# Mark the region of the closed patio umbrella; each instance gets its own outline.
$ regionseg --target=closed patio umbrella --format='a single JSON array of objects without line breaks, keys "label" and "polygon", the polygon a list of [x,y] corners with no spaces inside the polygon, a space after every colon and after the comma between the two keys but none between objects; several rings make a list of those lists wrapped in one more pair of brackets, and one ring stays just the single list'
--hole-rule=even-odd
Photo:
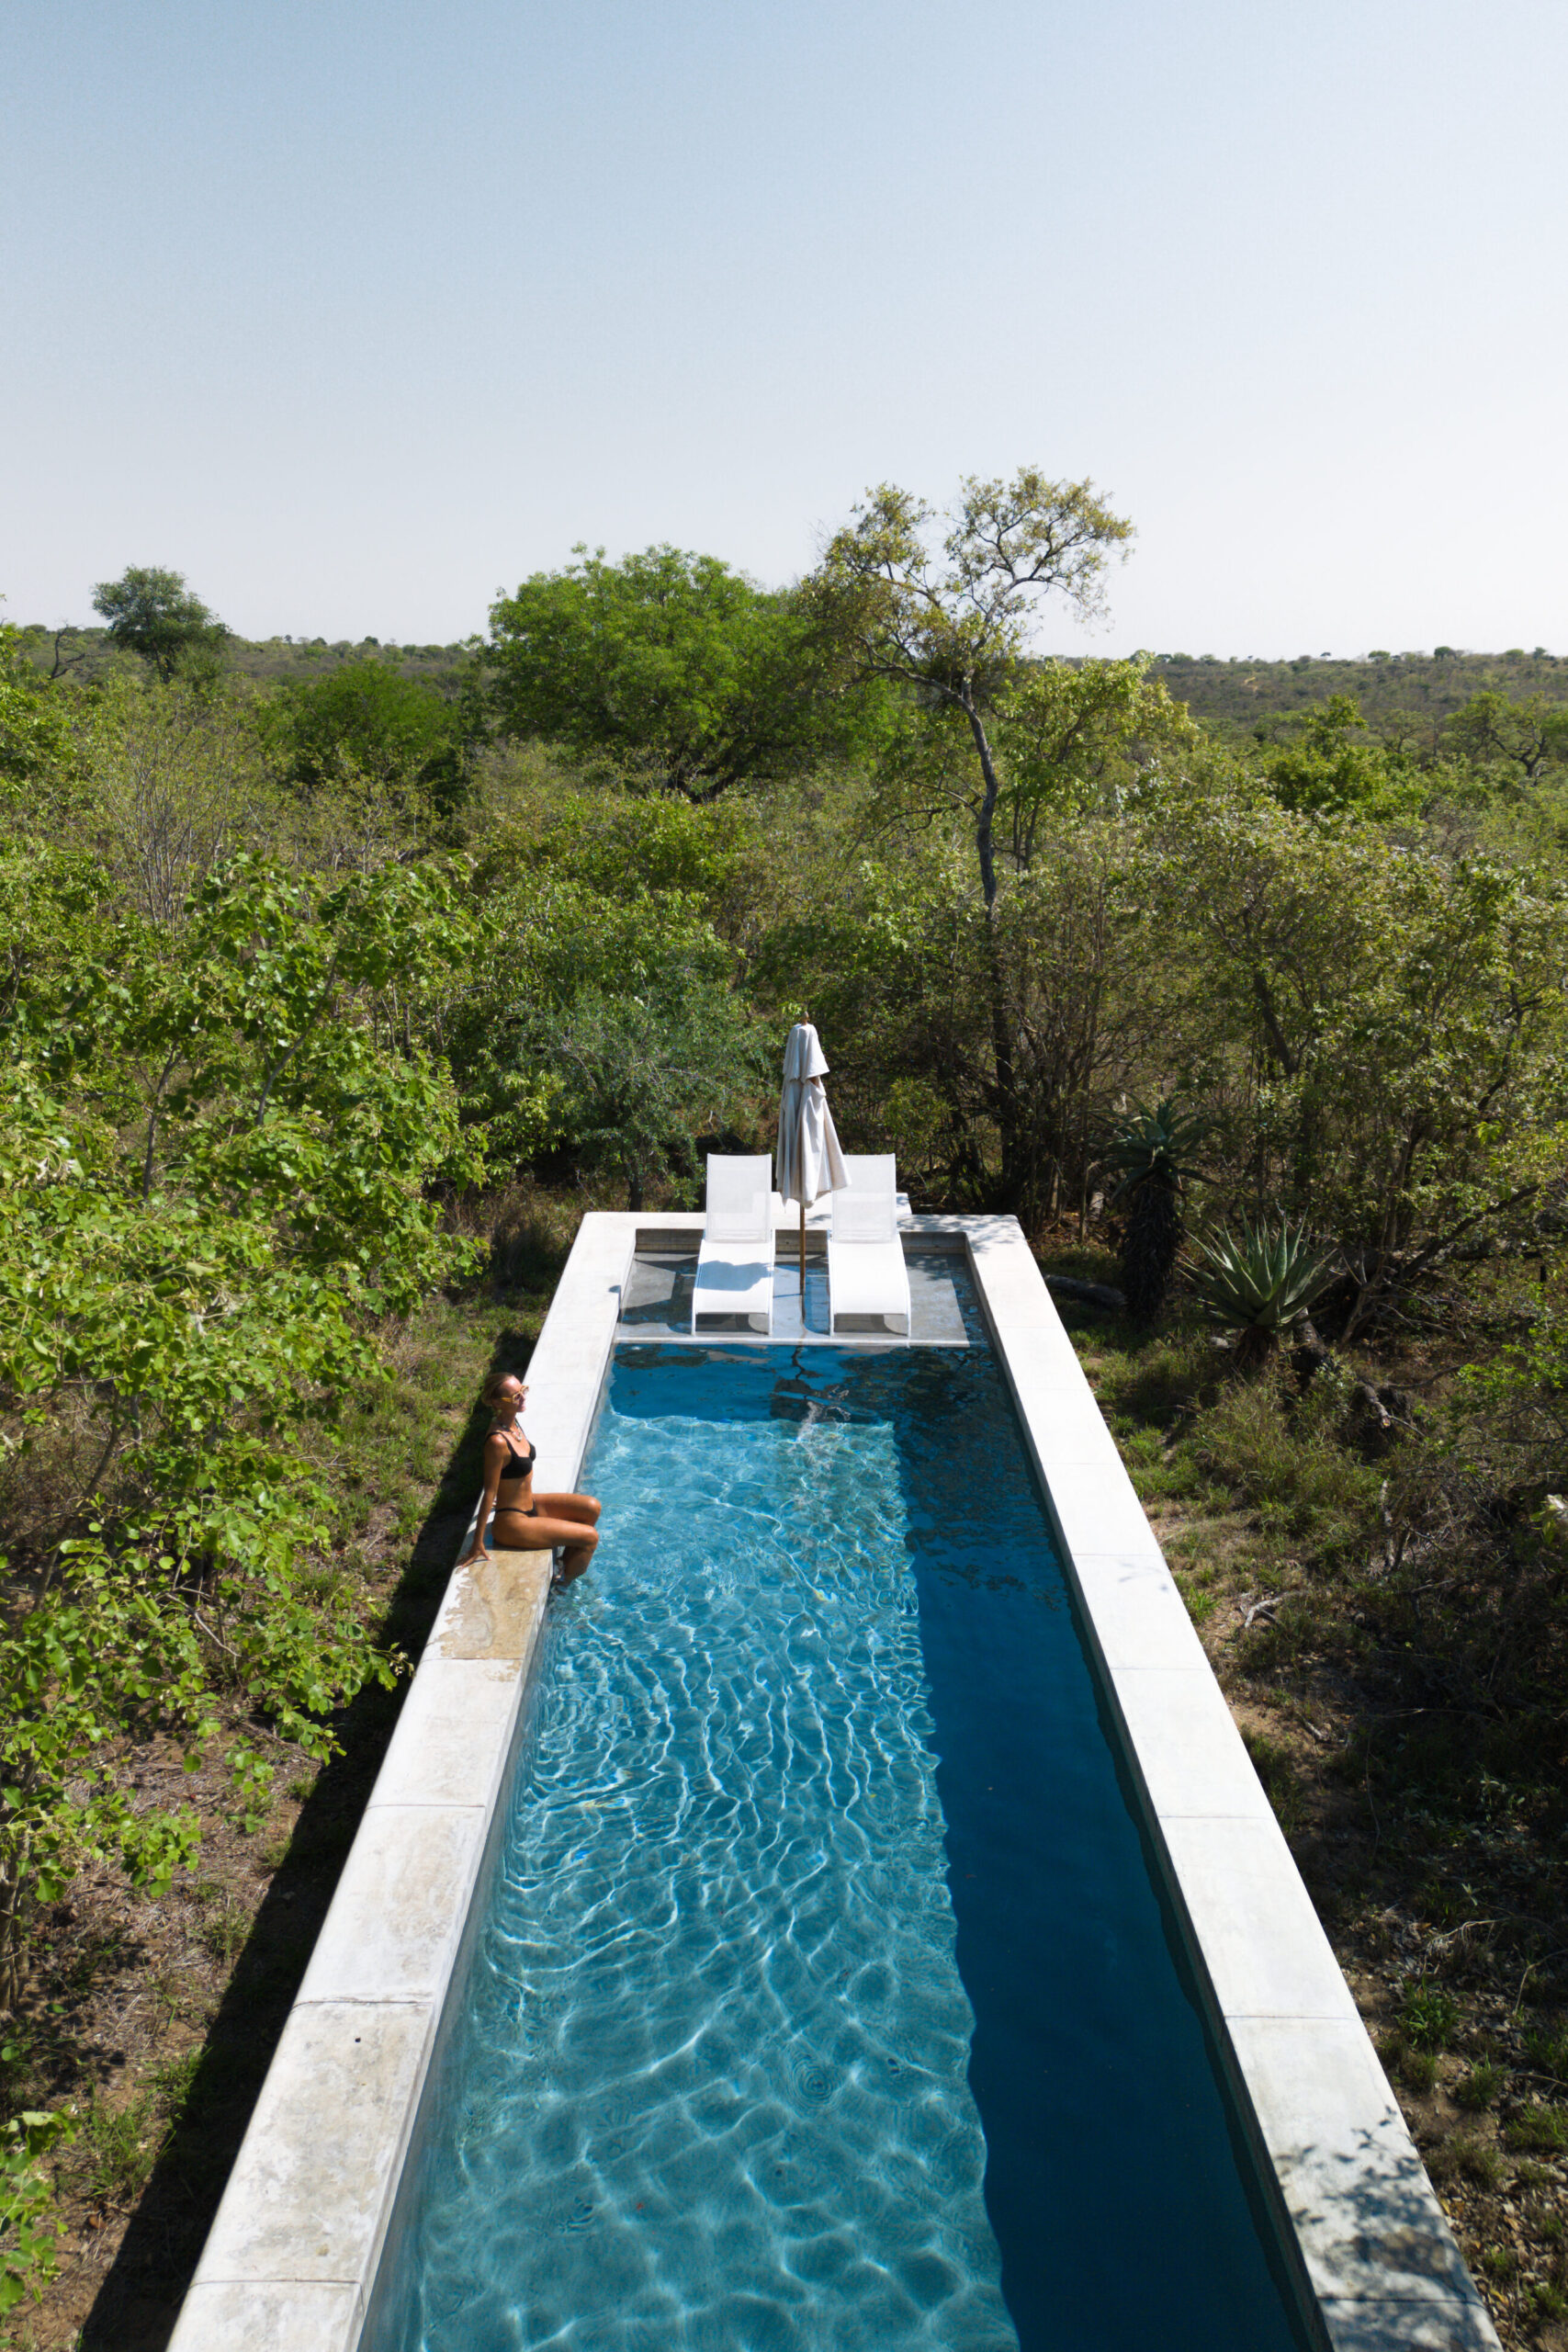
[{"label": "closed patio umbrella", "polygon": [[785,1047],[777,1153],[777,1182],[783,1201],[799,1201],[799,1254],[802,1324],[805,1329],[805,1234],[807,1207],[821,1196],[847,1184],[848,1175],[822,1083],[829,1068],[814,1026],[804,1021],[793,1026]]}]

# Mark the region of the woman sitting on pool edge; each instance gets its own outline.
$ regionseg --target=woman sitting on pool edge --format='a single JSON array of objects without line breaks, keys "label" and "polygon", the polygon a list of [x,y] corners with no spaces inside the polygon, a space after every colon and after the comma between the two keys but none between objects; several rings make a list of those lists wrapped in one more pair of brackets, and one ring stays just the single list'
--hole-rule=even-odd
[{"label": "woman sitting on pool edge", "polygon": [[601,1505],[593,1497],[573,1493],[534,1493],[532,1479],[536,1451],[521,1430],[521,1410],[528,1388],[514,1374],[491,1376],[481,1395],[491,1410],[493,1423],[483,1448],[484,1483],[473,1545],[458,1566],[468,1566],[489,1557],[485,1533],[489,1523],[491,1544],[502,1550],[562,1550],[558,1581],[571,1582],[587,1569],[596,1547]]}]

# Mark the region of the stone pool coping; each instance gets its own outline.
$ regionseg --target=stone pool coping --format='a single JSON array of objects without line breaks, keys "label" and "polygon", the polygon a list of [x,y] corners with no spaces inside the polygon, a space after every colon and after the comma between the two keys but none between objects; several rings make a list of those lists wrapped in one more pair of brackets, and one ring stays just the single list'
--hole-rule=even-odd
[{"label": "stone pool coping", "polygon": [[[909,1217],[901,1229],[913,1244],[964,1251],[1038,1473],[1144,1805],[1151,1843],[1181,1917],[1244,2125],[1276,2193],[1281,2238],[1310,2329],[1334,2352],[1499,2352],[1499,2341],[1455,2244],[1338,1966],[1043,1280],[1016,1219]],[[520,1709],[547,1600],[548,1555],[515,1555],[452,1576],[170,2342],[169,2352],[355,2352],[465,1928],[514,1749]],[[637,1246],[698,1238],[697,1218],[593,1213],[585,1216],[532,1356],[528,1422],[543,1487],[575,1485],[599,1406],[626,1281]]]}]

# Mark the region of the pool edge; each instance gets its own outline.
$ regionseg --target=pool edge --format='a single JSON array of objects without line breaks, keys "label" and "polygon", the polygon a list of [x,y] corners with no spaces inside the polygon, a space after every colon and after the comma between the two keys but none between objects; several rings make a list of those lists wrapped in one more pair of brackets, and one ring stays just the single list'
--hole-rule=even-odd
[{"label": "pool edge", "polygon": [[1152,1844],[1180,1917],[1244,2126],[1252,2141],[1309,2324],[1331,2352],[1501,2352],[1500,2341],[1450,2228],[1333,1951],[1035,1260],[1014,1218],[962,1221],[969,1264],[1141,1797]]},{"label": "pool edge", "polygon": [[[353,2352],[363,2328],[391,2210],[514,1746],[524,1697],[545,1618],[550,1560],[542,1553],[453,1571],[176,2322],[167,2352]],[[575,1486],[599,1408],[639,1218],[597,1212],[585,1215],[531,1356],[529,1426],[544,1489]]]},{"label": "pool edge", "polygon": [[[1327,2352],[1500,2352],[1500,2346],[1156,1540],[1021,1227],[1011,1216],[909,1218],[908,1238],[964,1252],[1122,1735],[1156,1855],[1181,1919],[1233,2090],[1276,2211],[1308,2323]],[[174,2352],[355,2352],[513,1747],[546,1610],[547,1566],[454,1571],[167,2348]],[[531,1426],[544,1484],[570,1488],[579,1475],[604,1388],[626,1274],[639,1241],[697,1235],[692,1216],[585,1215],[531,1359]]]}]

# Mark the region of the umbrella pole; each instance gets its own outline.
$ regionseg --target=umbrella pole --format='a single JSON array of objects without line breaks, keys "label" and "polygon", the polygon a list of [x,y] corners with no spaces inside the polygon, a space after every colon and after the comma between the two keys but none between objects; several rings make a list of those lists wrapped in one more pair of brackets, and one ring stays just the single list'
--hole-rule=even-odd
[{"label": "umbrella pole", "polygon": [[806,1206],[803,1174],[804,1123],[805,1112],[805,1089],[803,1085],[801,1107],[797,1135],[797,1155],[796,1161],[797,1182],[800,1196],[799,1219],[799,1286],[802,1317],[802,1333],[804,1338],[807,1330],[806,1306]]}]

